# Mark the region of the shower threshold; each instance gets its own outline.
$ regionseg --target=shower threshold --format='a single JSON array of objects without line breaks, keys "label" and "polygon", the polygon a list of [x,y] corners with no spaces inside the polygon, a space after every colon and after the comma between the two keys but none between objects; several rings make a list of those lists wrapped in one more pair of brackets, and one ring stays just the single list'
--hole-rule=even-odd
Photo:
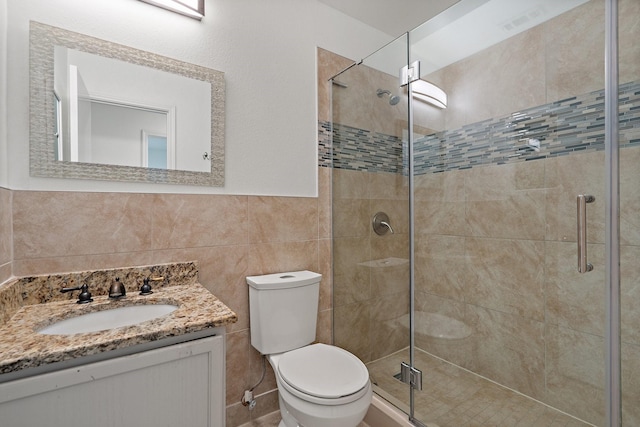
[{"label": "shower threshold", "polygon": [[[584,427],[593,425],[498,384],[462,368],[458,367],[417,348],[415,355],[416,367],[423,371],[423,390],[414,393],[415,410],[414,414],[416,419],[424,423],[434,423],[441,427],[482,426],[553,427],[557,426],[572,427]],[[409,350],[407,348],[367,364],[376,393],[408,414],[409,386],[399,380],[400,373],[396,373],[401,362],[409,360]]]}]

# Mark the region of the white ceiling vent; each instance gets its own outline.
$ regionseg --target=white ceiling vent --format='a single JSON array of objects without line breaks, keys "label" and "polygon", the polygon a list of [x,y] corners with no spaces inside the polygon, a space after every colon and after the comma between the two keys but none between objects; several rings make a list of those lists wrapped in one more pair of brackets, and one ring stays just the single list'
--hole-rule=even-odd
[{"label": "white ceiling vent", "polygon": [[512,31],[523,25],[525,25],[532,21],[536,22],[540,22],[544,20],[543,17],[548,13],[543,6],[538,6],[534,8],[527,11],[520,15],[505,21],[501,25],[504,30],[508,32]]}]

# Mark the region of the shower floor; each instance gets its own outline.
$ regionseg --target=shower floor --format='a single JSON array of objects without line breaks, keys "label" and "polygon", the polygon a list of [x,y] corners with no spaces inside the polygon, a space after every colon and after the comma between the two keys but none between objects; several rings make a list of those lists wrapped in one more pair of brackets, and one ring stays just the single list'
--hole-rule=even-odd
[{"label": "shower floor", "polygon": [[[431,427],[471,427],[482,426],[505,427],[575,427],[592,426],[590,424],[580,421],[561,412],[432,356],[422,350],[415,350],[416,366],[423,371],[423,390],[415,393],[416,418]],[[377,386],[376,393],[404,411],[408,413],[409,387],[393,377],[399,372],[401,362],[410,360],[408,348],[367,364],[372,380]]]}]

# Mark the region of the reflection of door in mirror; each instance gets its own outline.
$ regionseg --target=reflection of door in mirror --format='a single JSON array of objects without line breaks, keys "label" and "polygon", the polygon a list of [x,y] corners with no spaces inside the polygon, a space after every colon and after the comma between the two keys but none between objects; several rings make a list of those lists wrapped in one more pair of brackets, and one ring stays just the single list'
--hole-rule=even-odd
[{"label": "reflection of door in mirror", "polygon": [[175,169],[175,145],[168,142],[166,135],[158,134],[158,132],[154,132],[143,130],[141,139],[142,153],[142,166],[146,167],[164,169]]},{"label": "reflection of door in mirror", "polygon": [[91,102],[88,90],[77,67],[73,65],[69,65],[69,119],[68,134],[68,147],[66,147],[64,159],[69,159],[70,161],[91,162],[92,157],[91,150],[91,135],[92,115]]},{"label": "reflection of door in mirror", "polygon": [[91,163],[112,164],[127,166],[146,166],[143,153],[147,151],[140,148],[144,143],[140,136],[144,130],[148,130],[151,134],[165,137],[168,141],[168,145],[172,146],[174,142],[167,130],[167,122],[173,120],[173,114],[169,111],[164,111],[154,108],[111,102],[100,101],[93,99],[91,103],[92,116],[91,137],[92,154]]}]

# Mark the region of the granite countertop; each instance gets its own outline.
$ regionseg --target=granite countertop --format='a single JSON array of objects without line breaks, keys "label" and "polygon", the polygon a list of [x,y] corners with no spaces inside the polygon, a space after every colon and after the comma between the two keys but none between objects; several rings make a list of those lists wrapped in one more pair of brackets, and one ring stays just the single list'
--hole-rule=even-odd
[{"label": "granite countertop", "polygon": [[[106,295],[93,296],[94,301],[88,304],[76,304],[77,292],[74,292],[74,299],[57,300],[18,307],[0,327],[0,375],[21,370],[124,348],[157,340],[202,331],[206,329],[224,326],[238,321],[236,314],[199,283],[189,282],[180,285],[155,287],[152,295],[143,296],[129,290],[126,297],[118,300],[109,299]],[[152,303],[150,304],[171,304],[179,306],[172,313],[134,325],[104,331],[67,335],[44,335],[36,331],[60,320],[80,315],[111,308]]]}]

